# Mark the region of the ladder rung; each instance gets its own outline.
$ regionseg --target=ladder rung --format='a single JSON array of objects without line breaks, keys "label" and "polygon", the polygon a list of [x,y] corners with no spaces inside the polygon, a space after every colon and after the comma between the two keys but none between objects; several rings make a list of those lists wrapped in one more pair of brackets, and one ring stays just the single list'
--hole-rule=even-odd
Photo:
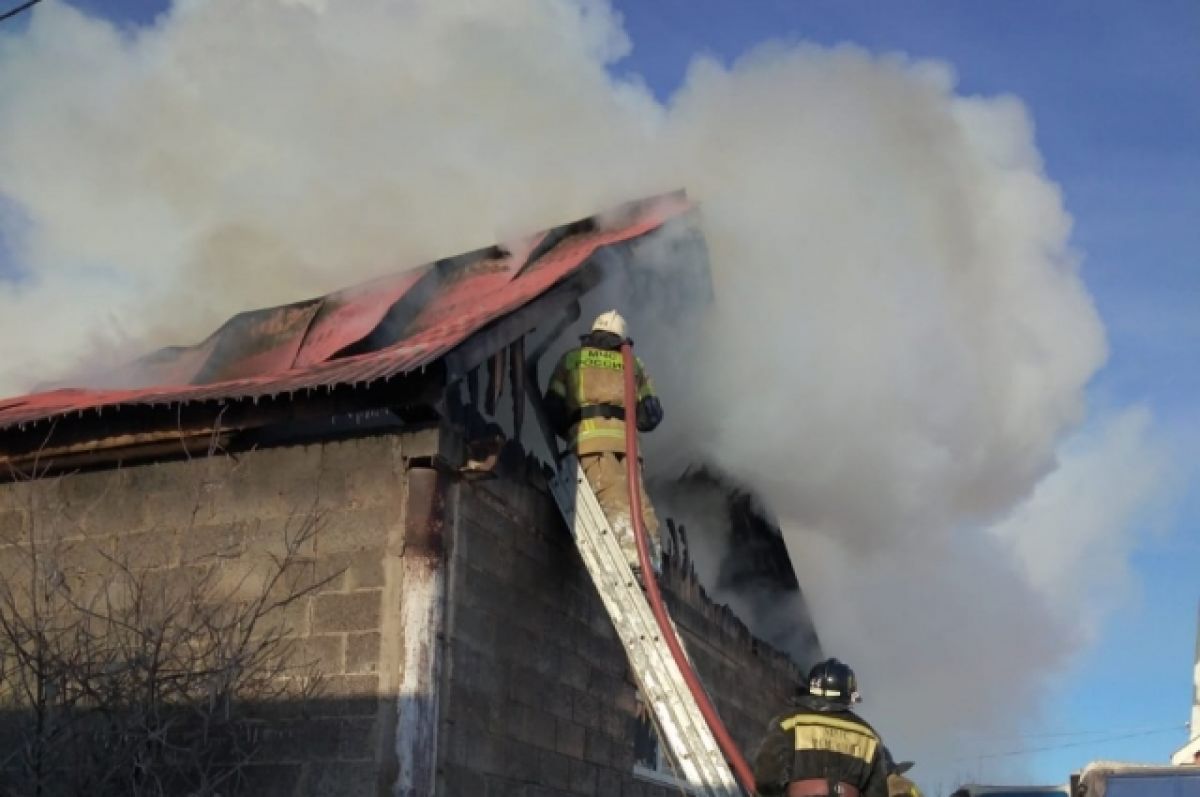
[{"label": "ladder rung", "polygon": [[652,709],[668,750],[687,781],[705,797],[738,797],[742,794],[676,664],[651,612],[642,589],[635,580],[614,533],[576,459],[568,456],[551,484],[552,492],[580,550],[580,554],[627,654],[635,680]]}]

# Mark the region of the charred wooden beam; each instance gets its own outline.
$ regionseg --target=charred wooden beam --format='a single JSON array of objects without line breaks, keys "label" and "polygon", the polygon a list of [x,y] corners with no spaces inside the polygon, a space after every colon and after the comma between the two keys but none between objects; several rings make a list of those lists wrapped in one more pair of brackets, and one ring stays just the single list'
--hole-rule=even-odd
[{"label": "charred wooden beam", "polygon": [[491,355],[488,360],[488,381],[485,399],[485,412],[494,418],[500,397],[503,391],[505,358],[502,350]]},{"label": "charred wooden beam", "polygon": [[467,374],[466,380],[468,392],[469,406],[474,409],[478,410],[480,397],[479,370],[477,367],[471,369]]},{"label": "charred wooden beam", "polygon": [[522,335],[509,348],[509,376],[512,387],[513,417],[513,439],[520,440],[525,411],[526,383],[523,377],[525,370],[525,339]]},{"label": "charred wooden beam", "polygon": [[14,456],[0,456],[0,480],[22,481],[44,477],[70,470],[84,469],[106,464],[128,465],[151,460],[206,456],[213,453],[227,451],[237,433],[229,429],[219,430],[214,428],[174,432],[162,432],[138,435],[126,435],[94,442],[45,449]]},{"label": "charred wooden beam", "polygon": [[34,468],[40,473],[48,469],[104,465],[156,456],[192,455],[216,434],[227,435],[225,442],[235,447],[240,437],[254,430],[302,426],[324,419],[379,409],[394,410],[401,419],[420,407],[429,408],[441,403],[445,371],[439,366],[362,386],[342,385],[330,388],[313,388],[254,399],[226,399],[183,404],[135,405],[99,408],[0,432],[0,481],[21,477],[19,473]]},{"label": "charred wooden beam", "polygon": [[568,324],[579,318],[578,299],[599,282],[602,276],[600,270],[589,265],[567,280],[528,304],[481,329],[446,355],[447,382],[466,378],[470,370],[487,362],[491,356],[517,339],[534,331],[548,320],[574,314]]}]

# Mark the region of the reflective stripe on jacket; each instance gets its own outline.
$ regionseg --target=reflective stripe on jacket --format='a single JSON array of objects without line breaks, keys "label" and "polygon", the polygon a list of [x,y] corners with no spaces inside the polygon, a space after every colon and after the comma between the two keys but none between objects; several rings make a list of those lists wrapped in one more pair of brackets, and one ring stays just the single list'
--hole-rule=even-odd
[{"label": "reflective stripe on jacket", "polygon": [[[586,407],[605,405],[624,408],[624,366],[621,352],[584,346],[567,351],[559,361],[551,377],[547,392],[557,395],[564,401],[568,415],[572,416]],[[625,421],[615,418],[594,417],[583,419],[572,425],[565,436],[569,446],[581,454],[601,452],[625,452]],[[635,358],[636,370],[635,385],[637,401],[653,395],[653,387],[640,359]],[[633,411],[627,409],[627,417],[632,418]]]},{"label": "reflective stripe on jacket", "polygon": [[755,755],[754,771],[759,791],[763,796],[784,794],[788,783],[799,780],[823,779],[832,783],[843,782],[858,788],[864,797],[887,797],[887,775],[879,736],[869,725],[850,711],[808,711],[801,709],[774,719]]},{"label": "reflective stripe on jacket", "polygon": [[872,729],[862,723],[820,714],[808,714],[800,713],[781,721],[780,726],[783,731],[792,733],[795,751],[820,750],[833,752],[857,759],[869,765],[873,762],[879,747],[879,739]]}]

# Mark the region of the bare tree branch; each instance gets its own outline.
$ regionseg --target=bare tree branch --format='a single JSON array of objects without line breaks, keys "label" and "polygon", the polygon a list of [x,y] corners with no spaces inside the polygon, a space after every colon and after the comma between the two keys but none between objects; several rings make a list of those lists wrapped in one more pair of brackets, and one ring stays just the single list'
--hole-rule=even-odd
[{"label": "bare tree branch", "polygon": [[[0,710],[17,721],[17,743],[0,748],[0,794],[73,795],[228,795],[236,792],[261,743],[263,724],[247,707],[269,701],[310,699],[321,683],[311,663],[296,663],[294,631],[286,626],[285,610],[323,588],[337,573],[318,580],[304,551],[323,525],[316,507],[290,516],[283,529],[282,552],[261,558],[261,581],[246,572],[230,583],[215,566],[176,568],[167,575],[134,564],[128,552],[95,550],[102,574],[71,572],[66,559],[79,549],[42,527],[31,488],[26,539],[3,542],[15,558],[5,562],[14,571],[0,574]],[[201,488],[185,524],[194,527],[205,496]]]}]

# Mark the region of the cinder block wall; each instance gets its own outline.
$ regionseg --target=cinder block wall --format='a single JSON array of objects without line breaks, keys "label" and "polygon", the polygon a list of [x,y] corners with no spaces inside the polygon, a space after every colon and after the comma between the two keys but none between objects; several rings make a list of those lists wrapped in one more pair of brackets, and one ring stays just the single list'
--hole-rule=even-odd
[{"label": "cinder block wall", "polygon": [[389,435],[121,468],[0,486],[0,573],[12,573],[24,560],[15,547],[34,535],[63,542],[71,578],[99,577],[111,565],[104,556],[129,557],[131,563],[165,579],[182,579],[195,569],[214,568],[233,585],[281,551],[284,533],[315,513],[320,529],[303,551],[309,579],[330,581],[289,608],[286,620],[298,642],[296,658],[323,674],[318,693],[304,708],[283,706],[278,719],[265,731],[259,765],[251,769],[252,794],[373,795],[394,780],[395,701],[379,697],[395,693],[397,648],[380,642],[396,636],[392,623],[403,591],[398,579],[405,494],[405,467],[400,436]]},{"label": "cinder block wall", "polygon": [[[441,770],[445,795],[501,794],[558,795],[677,795],[680,791],[635,777],[633,741],[637,700],[624,653],[549,495],[526,485],[504,480],[462,482],[452,488],[448,599],[448,647],[442,694]],[[708,600],[688,575],[673,569],[666,576],[672,610],[699,671],[732,734],[748,755],[769,721],[795,689],[800,675],[787,657],[754,639],[732,614]]]},{"label": "cinder block wall", "polygon": [[[104,573],[108,556],[128,556],[136,566],[167,580],[210,567],[235,584],[281,547],[284,531],[315,512],[322,527],[304,552],[313,580],[330,579],[319,591],[290,607],[287,620],[298,642],[297,658],[323,674],[319,695],[304,707],[282,705],[264,735],[261,755],[249,774],[254,795],[366,795],[389,792],[398,775],[394,736],[402,639],[399,631],[409,456],[429,457],[439,443],[419,436],[385,435],[84,473],[0,486],[0,574],[22,561],[14,548],[34,535],[65,542],[69,569],[79,579]],[[633,776],[633,730],[637,701],[623,652],[549,496],[525,483],[495,480],[448,482],[447,612],[438,751],[441,794],[666,795],[679,792]],[[680,571],[667,572],[668,598],[696,663],[730,729],[747,751],[796,683],[797,674],[787,658],[754,640],[734,616],[711,603]]]}]

